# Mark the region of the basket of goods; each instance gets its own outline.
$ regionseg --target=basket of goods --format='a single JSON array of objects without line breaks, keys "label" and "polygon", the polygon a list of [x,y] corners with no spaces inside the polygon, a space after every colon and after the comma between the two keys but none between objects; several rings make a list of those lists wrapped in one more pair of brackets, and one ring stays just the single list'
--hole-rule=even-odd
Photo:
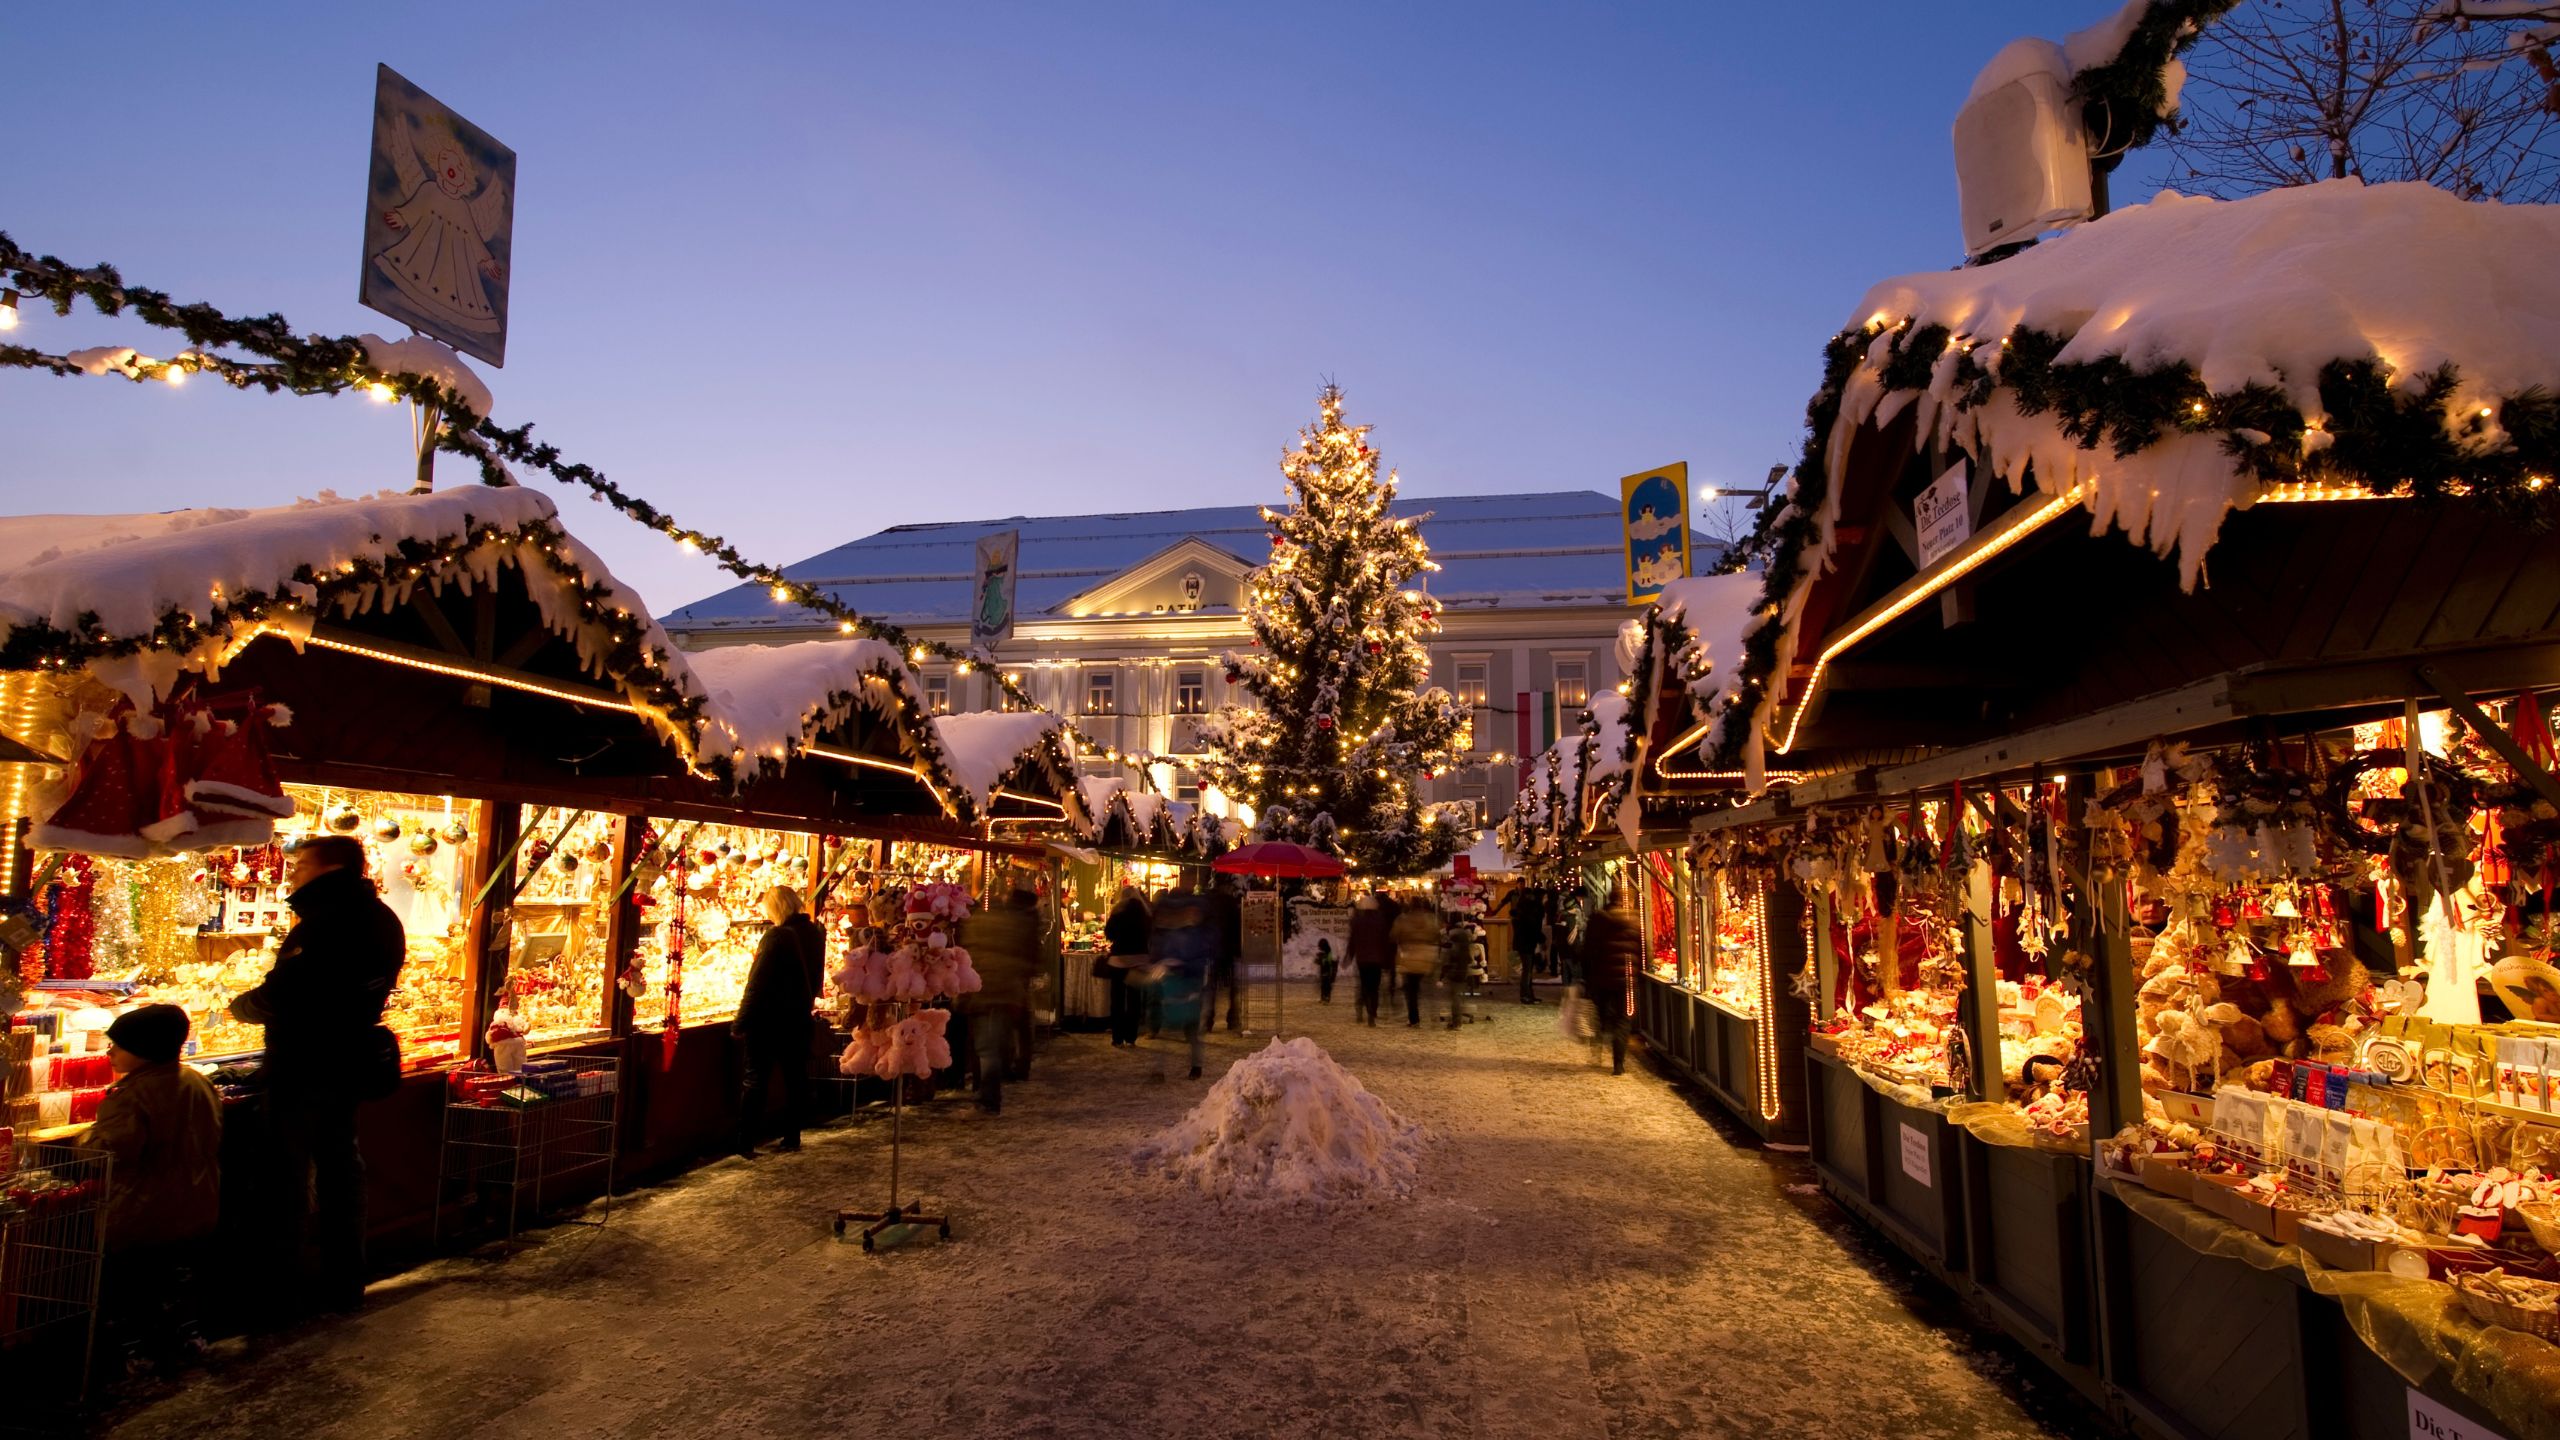
[{"label": "basket of goods", "polygon": [[2513,1214],[2522,1220],[2536,1244],[2549,1253],[2560,1256],[2560,1201],[2545,1199],[2518,1204],[2514,1208]]},{"label": "basket of goods", "polygon": [[2507,1327],[2548,1340],[2560,1340],[2560,1284],[2509,1274],[2501,1268],[2455,1276],[2452,1283],[2465,1310],[2481,1324]]}]

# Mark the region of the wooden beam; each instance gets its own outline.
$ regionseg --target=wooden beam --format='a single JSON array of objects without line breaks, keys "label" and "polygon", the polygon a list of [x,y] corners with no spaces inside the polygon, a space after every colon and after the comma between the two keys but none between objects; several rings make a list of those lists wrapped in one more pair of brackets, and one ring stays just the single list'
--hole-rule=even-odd
[{"label": "wooden beam", "polygon": [[1840,960],[1833,935],[1831,912],[1831,891],[1827,886],[1814,892],[1813,913],[1815,930],[1814,949],[1816,994],[1813,998],[1814,1015],[1818,1022],[1826,1024],[1831,1021],[1833,998],[1836,994]]},{"label": "wooden beam", "polygon": [[1959,781],[2007,773],[2028,772],[2093,753],[2145,746],[2152,739],[2233,718],[2229,676],[2222,675],[2081,717],[1879,771],[1874,782],[1883,794],[1934,790]]},{"label": "wooden beam", "polygon": [[2548,802],[2560,807],[2560,781],[2531,759],[2502,727],[2497,726],[2467,695],[2452,686],[2438,669],[2430,664],[2420,664],[2416,672],[2421,682],[2431,689],[2468,724],[2478,738],[2509,764],[2526,783]]},{"label": "wooden beam", "polygon": [[[1973,1056],[1973,1073],[1968,1098],[1980,1100],[2006,1100],[1999,1014],[1999,975],[1990,922],[1993,888],[1990,864],[1977,860],[1968,869],[1962,930],[1968,974],[1968,991],[1959,1013],[1966,1028]],[[1888,953],[1886,964],[1898,963]]]}]

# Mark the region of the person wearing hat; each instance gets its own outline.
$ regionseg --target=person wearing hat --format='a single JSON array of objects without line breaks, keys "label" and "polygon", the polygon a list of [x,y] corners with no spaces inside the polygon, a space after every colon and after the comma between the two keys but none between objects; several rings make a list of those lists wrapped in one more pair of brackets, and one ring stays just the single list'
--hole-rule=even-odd
[{"label": "person wearing hat", "polygon": [[221,1103],[210,1081],[178,1059],[191,1029],[187,1013],[173,1004],[149,1004],[121,1015],[107,1028],[110,1067],[118,1079],[103,1097],[84,1142],[111,1155],[105,1238],[108,1254],[104,1276],[107,1319],[130,1360],[166,1360],[189,1327],[187,1297],[198,1247],[213,1231],[219,1216]]}]

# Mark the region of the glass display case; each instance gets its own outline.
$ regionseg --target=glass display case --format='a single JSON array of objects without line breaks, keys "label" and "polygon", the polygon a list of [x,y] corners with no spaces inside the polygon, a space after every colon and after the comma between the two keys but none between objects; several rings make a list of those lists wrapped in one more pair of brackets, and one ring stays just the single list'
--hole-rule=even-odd
[{"label": "glass display case", "polygon": [[517,857],[518,888],[512,908],[507,967],[498,1002],[516,1015],[533,1049],[597,1039],[612,1032],[612,982],[619,960],[613,953],[613,915],[624,894],[616,850],[623,819],[608,814],[527,806],[522,821],[525,842]]},{"label": "glass display case", "polygon": [[637,1022],[644,1026],[704,1023],[730,1017],[737,1009],[757,944],[767,927],[759,907],[764,892],[773,885],[789,885],[808,895],[815,872],[815,837],[801,833],[705,823],[652,820],[666,834],[651,837],[634,883],[642,898],[634,990]]}]

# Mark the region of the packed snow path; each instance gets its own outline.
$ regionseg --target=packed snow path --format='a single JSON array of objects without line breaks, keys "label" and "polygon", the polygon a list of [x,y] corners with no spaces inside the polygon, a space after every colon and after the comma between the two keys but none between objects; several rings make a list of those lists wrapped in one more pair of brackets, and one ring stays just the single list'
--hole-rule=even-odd
[{"label": "packed snow path", "polygon": [[[1483,1436],[1562,1440],[1681,1435],[1992,1437],[2095,1433],[2088,1414],[1968,1327],[1826,1201],[1802,1192],[1803,1164],[1743,1147],[1652,1072],[1615,1077],[1553,1027],[1554,1008],[1486,1002],[1497,1023],[1460,1030],[1355,1027],[1346,996],[1327,1008],[1292,993],[1287,1016],[1430,1138],[1415,1198],[1333,1214],[1218,1215],[1189,1190],[1128,1169],[1132,1146],[1176,1121],[1203,1094],[1172,1038],[1126,1054],[1094,1034],[1053,1039],[996,1118],[952,1098],[909,1112],[908,1181],[948,1205],[956,1232],[867,1254],[828,1233],[836,1205],[877,1203],[886,1177],[886,1116],[813,1131],[803,1154],[723,1161],[617,1204],[608,1226],[540,1231],[510,1261],[442,1260],[375,1287],[361,1315],[218,1353],[215,1369],[121,1419],[118,1435],[355,1437],[816,1436]],[[1263,1042],[1213,1037],[1209,1078]]]}]

